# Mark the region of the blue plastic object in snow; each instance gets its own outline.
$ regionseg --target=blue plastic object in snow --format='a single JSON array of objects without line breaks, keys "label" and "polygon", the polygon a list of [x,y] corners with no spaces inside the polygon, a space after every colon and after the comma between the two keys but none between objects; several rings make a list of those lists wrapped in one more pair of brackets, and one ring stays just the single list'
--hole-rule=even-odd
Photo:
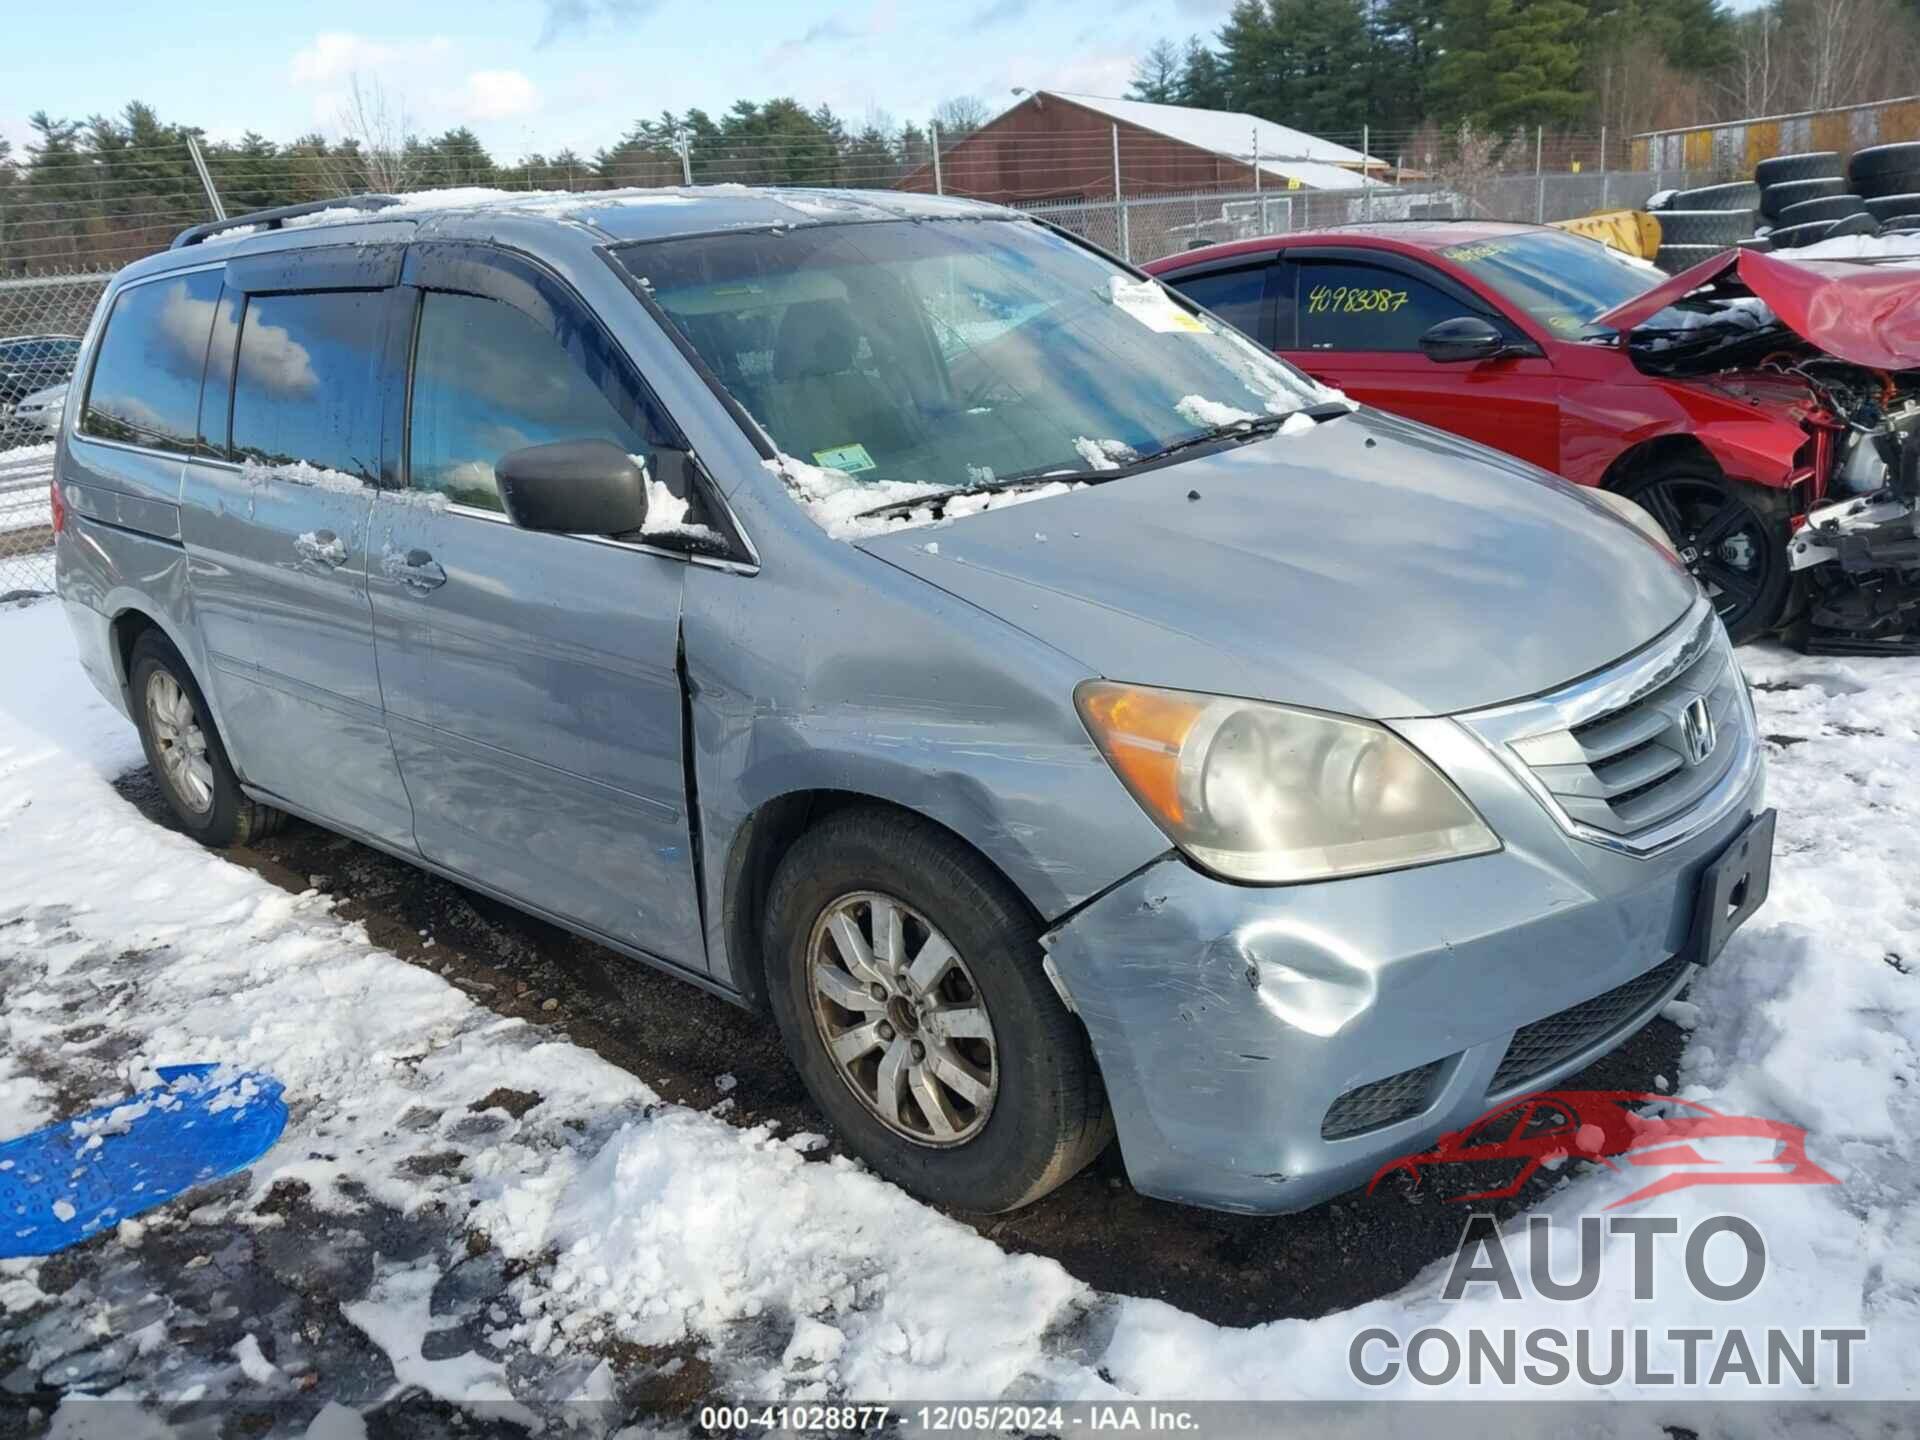
[{"label": "blue plastic object in snow", "polygon": [[241,1170],[273,1146],[288,1118],[280,1082],[262,1072],[236,1071],[213,1063],[156,1067],[163,1084],[0,1145],[0,1258],[50,1254],[85,1240],[102,1229],[164,1203],[195,1186]]}]

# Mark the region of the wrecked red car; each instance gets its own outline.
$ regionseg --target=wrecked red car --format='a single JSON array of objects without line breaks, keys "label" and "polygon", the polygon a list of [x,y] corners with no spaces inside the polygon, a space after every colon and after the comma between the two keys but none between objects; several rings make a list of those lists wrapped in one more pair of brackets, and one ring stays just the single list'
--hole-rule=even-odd
[{"label": "wrecked red car", "polygon": [[1920,626],[1920,557],[1901,469],[1920,458],[1920,275],[1908,266],[1797,259],[1734,250],[1672,278],[1597,243],[1550,227],[1490,222],[1385,222],[1217,245],[1160,260],[1146,267],[1310,374],[1362,401],[1509,452],[1580,484],[1600,486],[1636,500],[1658,519],[1738,641],[1791,627],[1810,649],[1912,653]]},{"label": "wrecked red car", "polygon": [[[1439,1167],[1469,1167],[1473,1174],[1504,1173],[1502,1183],[1452,1197],[1457,1204],[1514,1196],[1541,1167],[1570,1158],[1598,1161],[1611,1168],[1658,1172],[1631,1193],[1609,1203],[1610,1209],[1699,1185],[1837,1184],[1835,1177],[1807,1156],[1805,1128],[1766,1118],[1725,1114],[1699,1103],[1656,1093],[1619,1091],[1545,1091],[1505,1101],[1465,1128],[1444,1135],[1431,1149],[1384,1164],[1368,1184],[1370,1194],[1384,1182],[1397,1179],[1416,1186]],[[1667,1113],[1655,1115],[1636,1113],[1639,1106],[1652,1106]]]}]

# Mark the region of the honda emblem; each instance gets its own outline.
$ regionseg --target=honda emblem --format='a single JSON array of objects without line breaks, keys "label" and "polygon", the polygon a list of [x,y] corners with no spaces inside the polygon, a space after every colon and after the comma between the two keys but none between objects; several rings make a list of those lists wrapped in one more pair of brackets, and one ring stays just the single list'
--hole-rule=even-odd
[{"label": "honda emblem", "polygon": [[1711,710],[1705,696],[1696,696],[1682,710],[1680,718],[1682,739],[1691,764],[1697,765],[1705,761],[1714,751],[1717,741],[1716,729]]}]

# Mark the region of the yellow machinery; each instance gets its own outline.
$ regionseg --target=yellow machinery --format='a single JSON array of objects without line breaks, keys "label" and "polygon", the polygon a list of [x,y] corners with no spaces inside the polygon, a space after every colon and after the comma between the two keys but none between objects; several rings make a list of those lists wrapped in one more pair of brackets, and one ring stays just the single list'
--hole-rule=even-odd
[{"label": "yellow machinery", "polygon": [[1552,222],[1555,227],[1598,240],[1624,253],[1650,261],[1656,258],[1660,245],[1661,233],[1657,217],[1647,212],[1630,210],[1612,210],[1573,219]]}]

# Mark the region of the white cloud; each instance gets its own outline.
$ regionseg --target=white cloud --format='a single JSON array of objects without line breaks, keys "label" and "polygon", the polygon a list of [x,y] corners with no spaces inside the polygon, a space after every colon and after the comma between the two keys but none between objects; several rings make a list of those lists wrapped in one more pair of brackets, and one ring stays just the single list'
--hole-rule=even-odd
[{"label": "white cloud", "polygon": [[383,41],[349,32],[324,32],[295,54],[290,65],[294,83],[307,86],[332,85],[358,73],[375,73],[444,60],[452,53],[452,43],[445,37]]},{"label": "white cloud", "polygon": [[484,121],[507,119],[528,114],[540,108],[539,90],[526,75],[518,70],[475,70],[467,76],[461,93],[460,110],[470,119]]}]

